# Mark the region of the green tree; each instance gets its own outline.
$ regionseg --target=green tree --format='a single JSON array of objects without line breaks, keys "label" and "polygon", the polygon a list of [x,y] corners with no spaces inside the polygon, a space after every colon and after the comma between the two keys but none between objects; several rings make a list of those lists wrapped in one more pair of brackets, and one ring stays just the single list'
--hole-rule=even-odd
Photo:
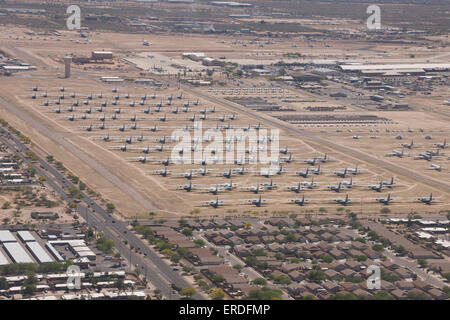
[{"label": "green tree", "polygon": [[333,259],[330,255],[324,254],[323,254],[318,257],[326,263],[330,263],[334,260]]},{"label": "green tree", "polygon": [[248,297],[249,300],[280,300],[282,296],[282,291],[278,289],[275,289],[264,287],[260,289],[255,289],[250,291]]},{"label": "green tree", "polygon": [[426,259],[418,259],[418,264],[419,264],[421,268],[426,268],[428,265],[428,263]]},{"label": "green tree", "polygon": [[320,270],[312,270],[308,272],[307,276],[310,280],[315,281],[321,281],[325,280],[325,275],[324,271]]},{"label": "green tree", "polygon": [[384,249],[383,245],[379,244],[374,244],[372,247],[373,250],[378,252],[382,252]]},{"label": "green tree", "polygon": [[261,277],[260,278],[256,278],[251,282],[256,285],[266,286],[267,284],[267,280]]},{"label": "green tree", "polygon": [[4,277],[0,277],[0,290],[5,290],[9,288],[9,285],[7,281]]},{"label": "green tree", "polygon": [[115,209],[115,205],[112,203],[107,203],[106,206],[107,211],[109,212],[113,212]]},{"label": "green tree", "polygon": [[224,281],[225,281],[225,279],[223,275],[219,274],[215,274],[213,277],[213,279],[212,279],[214,283],[220,283]]},{"label": "green tree", "polygon": [[187,298],[189,298],[193,296],[196,292],[195,288],[190,287],[186,287],[181,290],[180,294],[186,297]]},{"label": "green tree", "polygon": [[429,299],[429,296],[424,293],[412,291],[409,291],[407,295],[408,299],[415,300],[425,300]]},{"label": "green tree", "polygon": [[395,300],[395,298],[387,292],[385,291],[378,291],[370,298],[373,300]]},{"label": "green tree", "polygon": [[406,249],[402,246],[401,245],[399,246],[394,246],[394,248],[393,248],[395,252],[401,256],[403,256],[407,254],[407,253]]},{"label": "green tree", "polygon": [[195,245],[198,247],[202,247],[206,244],[205,243],[202,239],[198,239],[194,240]]},{"label": "green tree", "polygon": [[225,292],[220,288],[216,289],[211,292],[211,295],[212,299],[217,300],[222,300],[225,296]]},{"label": "green tree", "polygon": [[335,294],[333,298],[335,300],[357,300],[357,298],[353,293],[347,292],[339,292]]},{"label": "green tree", "polygon": [[189,228],[184,228],[182,231],[183,234],[188,237],[192,237],[193,235],[193,230]]}]

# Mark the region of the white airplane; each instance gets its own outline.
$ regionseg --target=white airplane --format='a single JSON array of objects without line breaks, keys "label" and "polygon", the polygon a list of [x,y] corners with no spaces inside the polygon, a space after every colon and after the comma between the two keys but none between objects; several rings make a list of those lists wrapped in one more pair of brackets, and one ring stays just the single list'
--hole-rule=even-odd
[{"label": "white airplane", "polygon": [[281,157],[279,158],[279,162],[291,163],[294,159],[292,156],[292,154],[291,154],[287,157]]},{"label": "white airplane", "polygon": [[343,178],[345,178],[347,174],[357,175],[357,174],[361,172],[362,169],[359,169],[357,164],[356,166],[355,164],[355,168],[344,168],[344,170],[342,171],[335,171],[334,173],[339,176]]},{"label": "white airplane", "polygon": [[345,169],[342,171],[334,171],[333,173],[340,177],[345,178],[348,173],[347,168],[343,168]]},{"label": "white airplane", "polygon": [[434,144],[435,146],[441,149],[445,149],[448,145],[446,140],[445,138],[443,143],[441,143],[439,142]]},{"label": "white airplane", "polygon": [[297,182],[299,183],[296,185],[291,185],[286,187],[287,189],[296,193],[298,193],[303,190],[303,187],[301,182]]},{"label": "white airplane", "polygon": [[317,187],[317,183],[315,181],[314,183],[314,178],[312,178],[310,182],[306,181],[302,182],[302,185],[309,189],[313,189],[316,185]]},{"label": "white airplane", "polygon": [[205,166],[203,168],[193,169],[193,171],[200,175],[204,176],[213,171],[215,171],[215,169],[207,169],[205,164]]},{"label": "white airplane", "polygon": [[192,180],[189,184],[176,185],[177,188],[180,188],[188,192],[190,192],[194,189],[197,189],[198,184],[192,184]]},{"label": "white airplane", "polygon": [[390,181],[382,181],[382,185],[389,188],[391,188],[397,183],[394,181],[394,177],[392,177]]},{"label": "white airplane", "polygon": [[164,169],[157,170],[153,170],[152,172],[153,174],[157,174],[162,176],[165,177],[173,172],[169,170],[167,170],[167,167],[164,167]]},{"label": "white airplane", "polygon": [[383,204],[387,205],[392,201],[395,199],[391,197],[390,193],[386,196],[388,197],[383,197],[375,198],[375,200]]},{"label": "white airplane", "polygon": [[319,175],[321,172],[321,167],[319,164],[317,168],[307,168],[306,171],[302,172],[300,171],[296,172],[297,175],[302,176],[306,178],[309,175],[307,174],[312,174]]},{"label": "white airplane", "polygon": [[197,174],[192,171],[194,170],[190,170],[190,171],[182,173],[178,173],[175,175],[179,176],[183,176],[182,177],[187,179],[190,180],[192,179],[194,175],[195,175]]},{"label": "white airplane", "polygon": [[221,205],[226,204],[224,203],[228,202],[232,200],[219,200],[218,197],[214,200],[204,201],[200,201],[200,203],[208,205],[214,207],[212,208],[217,208]]},{"label": "white airplane", "polygon": [[267,177],[275,175],[281,175],[281,174],[284,170],[281,165],[279,167],[275,169],[271,168],[261,168],[261,170],[259,172],[261,176]]},{"label": "white airplane", "polygon": [[352,180],[352,176],[349,181],[342,181],[342,186],[348,188],[352,188],[355,184]]},{"label": "white airplane", "polygon": [[214,186],[203,188],[199,188],[202,190],[206,191],[215,195],[217,195],[217,193],[224,190],[223,188],[222,188],[217,184]]},{"label": "white airplane", "polygon": [[437,198],[432,196],[432,194],[431,192],[429,197],[421,197],[415,198],[419,201],[428,205],[431,205],[432,201],[436,200]]},{"label": "white airplane", "polygon": [[233,175],[234,172],[230,167],[229,170],[224,171],[219,173],[219,175],[221,175],[227,178],[231,178],[232,174]]},{"label": "white airplane", "polygon": [[345,206],[346,205],[348,204],[353,200],[349,198],[348,193],[345,198],[336,198],[328,199],[336,202],[337,202],[337,203]]},{"label": "white airplane", "polygon": [[399,145],[403,147],[405,148],[412,149],[414,145],[414,141],[412,140],[411,139],[411,143],[403,143]]},{"label": "white airplane", "polygon": [[295,172],[296,175],[301,176],[305,178],[309,177],[308,176],[311,172],[310,173],[310,168],[306,168],[305,171],[300,170]]},{"label": "white airplane", "polygon": [[338,192],[338,193],[343,189],[342,182],[339,182],[338,185],[329,185],[328,188],[332,191]]},{"label": "white airplane", "polygon": [[297,150],[295,149],[291,149],[288,147],[284,147],[286,148],[282,148],[278,151],[281,153],[286,155],[287,153],[291,153],[291,151]]},{"label": "white airplane", "polygon": [[140,157],[129,157],[128,159],[131,161],[136,161],[142,163],[146,163],[148,160],[147,156],[142,156]]},{"label": "white airplane", "polygon": [[266,182],[258,183],[258,185],[262,186],[267,189],[270,190],[277,188],[277,185],[278,187],[279,183],[274,183],[272,179],[271,178],[270,182]]},{"label": "white airplane", "polygon": [[401,158],[404,156],[404,150],[402,147],[402,151],[395,150],[395,149],[390,152],[385,155],[387,156],[395,156]]},{"label": "white airplane", "polygon": [[149,157],[143,156],[145,157],[133,157],[128,159],[136,161],[138,161],[142,163],[150,162],[155,163],[159,163],[165,166],[169,166],[168,165],[182,162],[182,158],[176,159],[172,159],[169,157],[165,158],[159,158]]},{"label": "white airplane", "polygon": [[304,162],[305,162],[313,166],[315,165],[317,161],[324,163],[326,163],[329,159],[329,158],[326,153],[325,153],[323,157],[319,156],[316,156],[312,158],[304,160]]},{"label": "white airplane", "polygon": [[234,167],[233,172],[241,175],[244,175],[244,173],[248,172],[248,169],[244,168],[246,167],[242,167],[240,168],[235,168]]},{"label": "white airplane", "polygon": [[377,184],[365,185],[360,185],[363,187],[367,187],[371,190],[378,192],[380,192],[384,189],[385,185],[384,186],[383,181],[381,181]]},{"label": "white airplane", "polygon": [[260,198],[246,199],[243,200],[249,203],[258,207],[263,206],[261,205],[265,204],[269,201],[273,200],[275,199],[262,199],[262,196],[258,197]]},{"label": "white airplane", "polygon": [[307,199],[303,194],[302,198],[298,198],[288,199],[287,200],[298,205],[302,206],[309,202],[309,201],[313,199]]},{"label": "white airplane", "polygon": [[426,152],[427,153],[421,153],[417,156],[414,157],[414,160],[422,160],[431,161],[434,155],[430,153]]},{"label": "white airplane", "polygon": [[239,185],[238,183],[234,183],[231,181],[228,183],[219,184],[219,186],[223,188],[228,191],[230,191],[238,185]]},{"label": "white airplane", "polygon": [[258,194],[260,192],[264,191],[264,187],[259,184],[255,186],[241,187],[240,188],[240,189],[252,192],[256,194]]},{"label": "white airplane", "polygon": [[432,156],[439,156],[444,154],[440,153],[440,149],[439,148],[435,151],[431,150],[427,150],[426,153]]},{"label": "white airplane", "polygon": [[[131,148],[124,145],[125,146],[121,146],[120,149],[122,151],[129,151],[136,150],[146,154],[149,154],[151,150],[162,152],[164,147],[163,145],[157,146],[150,146],[150,145],[146,147],[140,147]],[[114,148],[113,146],[112,148]]]},{"label": "white airplane", "polygon": [[431,164],[432,165],[428,168],[432,170],[440,171],[442,170],[442,166],[441,165]]}]

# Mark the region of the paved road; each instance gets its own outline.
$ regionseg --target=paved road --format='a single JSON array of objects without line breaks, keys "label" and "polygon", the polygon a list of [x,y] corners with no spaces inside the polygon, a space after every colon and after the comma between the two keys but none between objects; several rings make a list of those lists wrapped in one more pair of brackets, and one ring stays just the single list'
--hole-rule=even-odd
[{"label": "paved road", "polygon": [[392,262],[397,264],[410,270],[416,274],[425,282],[429,284],[438,288],[442,288],[447,285],[445,282],[439,279],[435,276],[428,273],[421,268],[417,267],[418,263],[416,260],[410,259],[403,257],[396,256],[391,250],[386,250],[382,253],[389,258]]},{"label": "paved road", "polygon": [[287,123],[283,123],[278,120],[267,116],[263,116],[257,112],[243,107],[239,107],[232,103],[206,94],[200,90],[194,89],[187,86],[183,86],[183,90],[199,96],[205,99],[234,110],[238,112],[244,113],[258,121],[269,123],[274,126],[296,134],[299,136],[307,138],[345,154],[353,156],[353,157],[367,162],[397,174],[405,176],[433,187],[441,190],[450,194],[450,185],[446,183],[427,177],[407,169],[379,159],[348,147],[340,145],[315,135],[301,130]]},{"label": "paved road", "polygon": [[[117,221],[94,200],[82,192],[82,200],[83,204],[78,205],[77,212],[84,217],[88,225],[99,231],[103,232],[107,238],[114,241],[117,249],[121,255],[129,260],[130,265],[137,264],[141,272],[147,275],[147,279],[157,288],[161,290],[163,295],[170,299],[179,299],[179,296],[172,294],[171,283],[181,288],[190,286],[189,283],[178,274],[165,262],[142,240],[128,230],[128,224],[125,222]],[[64,189],[74,185],[65,179],[64,175],[40,157],[39,162],[40,167],[35,165],[38,175],[43,175],[47,177],[47,182],[65,201],[71,201]],[[21,154],[30,149],[13,135],[9,135],[10,140],[0,137],[0,141],[5,142],[11,150],[20,150],[15,154]],[[139,249],[146,257],[130,250],[123,242],[125,240],[130,245]],[[197,293],[191,298],[200,300],[205,299]]]}]

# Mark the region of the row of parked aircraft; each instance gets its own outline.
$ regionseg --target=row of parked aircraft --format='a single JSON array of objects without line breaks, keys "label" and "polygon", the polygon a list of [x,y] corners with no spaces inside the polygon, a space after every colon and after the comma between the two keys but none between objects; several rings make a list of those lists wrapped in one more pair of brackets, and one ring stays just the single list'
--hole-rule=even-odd
[{"label": "row of parked aircraft", "polygon": [[[381,181],[377,184],[362,185],[354,183],[351,178],[349,181],[341,181],[336,184],[327,184],[319,182],[315,182],[313,178],[311,181],[300,181],[293,184],[275,182],[271,179],[270,181],[260,182],[256,183],[255,185],[239,187],[240,190],[249,191],[256,194],[267,190],[280,189],[284,189],[298,193],[306,189],[310,189],[317,188],[334,191],[338,193],[344,190],[353,188],[354,187],[363,187],[375,191],[380,192],[386,188],[392,189],[396,184],[393,176],[390,181]],[[194,173],[192,170],[184,173],[176,173],[176,175],[186,178],[191,181],[187,184],[175,185],[175,187],[189,192],[194,190],[203,191],[207,191],[215,194],[222,191],[230,191],[229,188],[222,189],[223,184],[210,184],[209,186],[204,184],[192,184],[192,177],[194,174],[204,175],[208,174],[207,169],[199,169],[202,171],[197,171]],[[168,175],[166,169],[155,170],[155,173],[162,175]],[[233,184],[231,179],[232,186],[237,186],[241,183],[235,183]]]},{"label": "row of parked aircraft", "polygon": [[439,148],[438,147],[436,151],[430,150],[414,155],[409,154],[411,153],[405,154],[404,149],[403,147],[401,151],[395,149],[385,155],[388,156],[398,157],[400,158],[414,156],[413,160],[424,160],[431,161],[433,158],[440,157],[444,154],[442,153],[441,153]]},{"label": "row of parked aircraft", "polygon": [[[278,203],[281,201],[285,201],[302,206],[310,202],[315,201],[321,202],[324,201],[332,201],[345,206],[349,204],[355,200],[361,200],[359,199],[351,199],[348,194],[344,197],[336,198],[318,199],[306,198],[304,194],[301,198],[275,199],[262,198],[260,195],[258,198],[235,200],[220,200],[217,196],[216,199],[204,201],[199,201],[199,203],[205,205],[217,208],[228,203],[234,203],[240,201],[260,207],[265,204],[269,202],[274,202]],[[431,194],[428,196],[413,197],[415,200],[428,205],[431,205],[437,198]],[[394,199],[389,193],[386,197],[372,198],[371,199],[383,204],[387,205],[393,201]]]},{"label": "row of parked aircraft", "polygon": [[[78,94],[74,92],[68,95],[72,98],[79,97],[86,97],[90,100],[97,98],[101,99],[108,96],[107,94],[103,94],[102,92],[98,94],[92,94],[94,93],[86,94]],[[166,99],[172,101],[175,97],[180,100],[184,97],[182,92],[178,93],[180,94],[175,95],[171,94],[171,95],[166,96]],[[158,97],[155,93],[150,94],[145,94],[141,96],[141,100],[145,100],[149,98],[154,99]],[[115,99],[119,99],[120,95],[118,93],[119,91],[116,87],[111,90],[114,94]],[[131,95],[129,92],[121,96],[127,99],[135,97],[138,97],[138,95]],[[33,92],[43,91],[38,85],[31,88]],[[60,87],[58,92],[67,92],[66,87]],[[44,91],[41,97],[48,97],[48,92]]]}]

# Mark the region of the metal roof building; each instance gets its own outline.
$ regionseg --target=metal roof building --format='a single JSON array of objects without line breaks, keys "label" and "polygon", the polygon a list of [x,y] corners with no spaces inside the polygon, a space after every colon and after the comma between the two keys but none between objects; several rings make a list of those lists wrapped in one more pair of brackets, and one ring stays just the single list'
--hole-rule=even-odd
[{"label": "metal roof building", "polygon": [[64,260],[59,253],[53,246],[50,242],[47,242],[46,245],[46,247],[57,261],[59,262],[63,262]]},{"label": "metal roof building", "polygon": [[13,242],[17,242],[17,240],[12,233],[8,230],[0,230],[0,243]]},{"label": "metal roof building", "polygon": [[18,231],[17,234],[20,240],[24,242],[36,241],[34,237],[30,232],[25,230],[26,231]]},{"label": "metal roof building", "polygon": [[341,65],[340,68],[344,71],[353,71],[358,72],[364,70],[394,70],[417,69],[424,69],[425,71],[442,70],[450,69],[450,63],[423,63],[419,64],[367,64],[345,65]]},{"label": "metal roof building", "polygon": [[15,263],[32,263],[34,262],[24,249],[19,243],[15,242],[7,242],[3,244],[6,252]]},{"label": "metal roof building", "polygon": [[53,260],[41,246],[40,244],[34,241],[28,241],[30,242],[26,242],[26,246],[31,253],[38,262],[43,263],[53,262]]},{"label": "metal roof building", "polygon": [[9,264],[8,260],[7,259],[3,254],[4,253],[0,252],[0,266]]}]

